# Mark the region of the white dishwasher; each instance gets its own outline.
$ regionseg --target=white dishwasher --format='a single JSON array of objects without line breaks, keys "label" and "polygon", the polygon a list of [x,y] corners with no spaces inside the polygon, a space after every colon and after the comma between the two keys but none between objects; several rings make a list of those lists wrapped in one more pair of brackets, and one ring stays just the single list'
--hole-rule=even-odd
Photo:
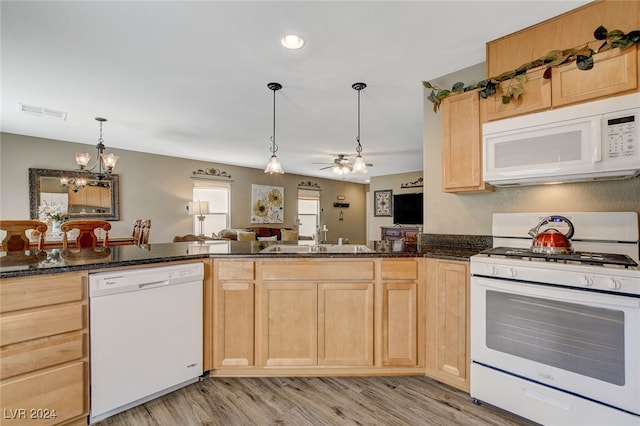
[{"label": "white dishwasher", "polygon": [[202,262],[91,274],[89,279],[91,402],[90,424],[197,381],[203,372],[203,286],[204,270]]}]

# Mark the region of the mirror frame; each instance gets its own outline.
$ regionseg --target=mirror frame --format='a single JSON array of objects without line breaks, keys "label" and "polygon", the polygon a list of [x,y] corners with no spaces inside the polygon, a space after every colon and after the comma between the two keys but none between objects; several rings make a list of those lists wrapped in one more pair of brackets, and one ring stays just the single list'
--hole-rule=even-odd
[{"label": "mirror frame", "polygon": [[[81,171],[71,171],[44,169],[29,168],[29,189],[30,219],[38,219],[39,196],[40,192],[40,177],[46,177],[61,178],[65,177],[70,178],[88,178],[92,176],[89,173]],[[111,181],[112,185],[111,198],[111,213],[78,214],[76,213],[67,215],[69,219],[78,219],[82,218],[115,221],[120,221],[119,177],[119,175],[111,174],[103,180]]]}]

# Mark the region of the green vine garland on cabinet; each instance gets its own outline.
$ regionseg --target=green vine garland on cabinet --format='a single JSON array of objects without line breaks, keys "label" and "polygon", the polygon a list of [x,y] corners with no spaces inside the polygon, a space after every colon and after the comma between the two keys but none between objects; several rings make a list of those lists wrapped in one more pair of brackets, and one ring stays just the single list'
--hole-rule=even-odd
[{"label": "green vine garland on cabinet", "polygon": [[[479,96],[485,99],[497,93],[497,87],[503,82],[509,80],[508,86],[502,90],[502,103],[507,104],[520,98],[524,92],[523,84],[526,80],[526,72],[532,69],[545,66],[543,78],[550,79],[552,68],[575,61],[578,69],[583,70],[590,70],[594,67],[593,55],[615,48],[625,49],[635,44],[640,46],[640,30],[634,30],[626,34],[619,30],[608,31],[605,27],[599,26],[594,32],[595,40],[586,43],[582,46],[561,50],[552,50],[542,57],[522,65],[514,70],[504,72],[500,75],[467,85],[461,82],[456,82],[450,90],[440,88],[427,81],[423,81],[423,86],[428,89],[432,89],[427,99],[433,103],[433,111],[437,112],[443,99],[453,93],[459,93],[479,89]],[[589,45],[595,41],[604,41],[595,52]]]}]

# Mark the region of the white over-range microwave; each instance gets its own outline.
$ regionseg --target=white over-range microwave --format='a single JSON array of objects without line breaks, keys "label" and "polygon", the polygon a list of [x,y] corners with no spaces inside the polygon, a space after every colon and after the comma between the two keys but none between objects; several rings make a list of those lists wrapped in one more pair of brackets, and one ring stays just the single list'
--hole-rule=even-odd
[{"label": "white over-range microwave", "polygon": [[640,92],[538,113],[491,122],[483,124],[483,177],[485,181],[497,186],[541,184],[545,183],[625,179],[640,175]]}]

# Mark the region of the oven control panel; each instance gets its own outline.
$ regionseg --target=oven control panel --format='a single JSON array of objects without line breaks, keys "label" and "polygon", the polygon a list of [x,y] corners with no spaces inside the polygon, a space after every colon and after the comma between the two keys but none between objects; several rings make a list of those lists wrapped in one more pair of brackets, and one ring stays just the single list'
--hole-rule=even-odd
[{"label": "oven control panel", "polygon": [[537,284],[545,284],[571,287],[576,289],[593,290],[640,296],[640,268],[608,268],[600,266],[578,265],[539,261],[528,262],[517,259],[509,259],[489,257],[484,255],[476,255],[471,258],[471,275]]}]

